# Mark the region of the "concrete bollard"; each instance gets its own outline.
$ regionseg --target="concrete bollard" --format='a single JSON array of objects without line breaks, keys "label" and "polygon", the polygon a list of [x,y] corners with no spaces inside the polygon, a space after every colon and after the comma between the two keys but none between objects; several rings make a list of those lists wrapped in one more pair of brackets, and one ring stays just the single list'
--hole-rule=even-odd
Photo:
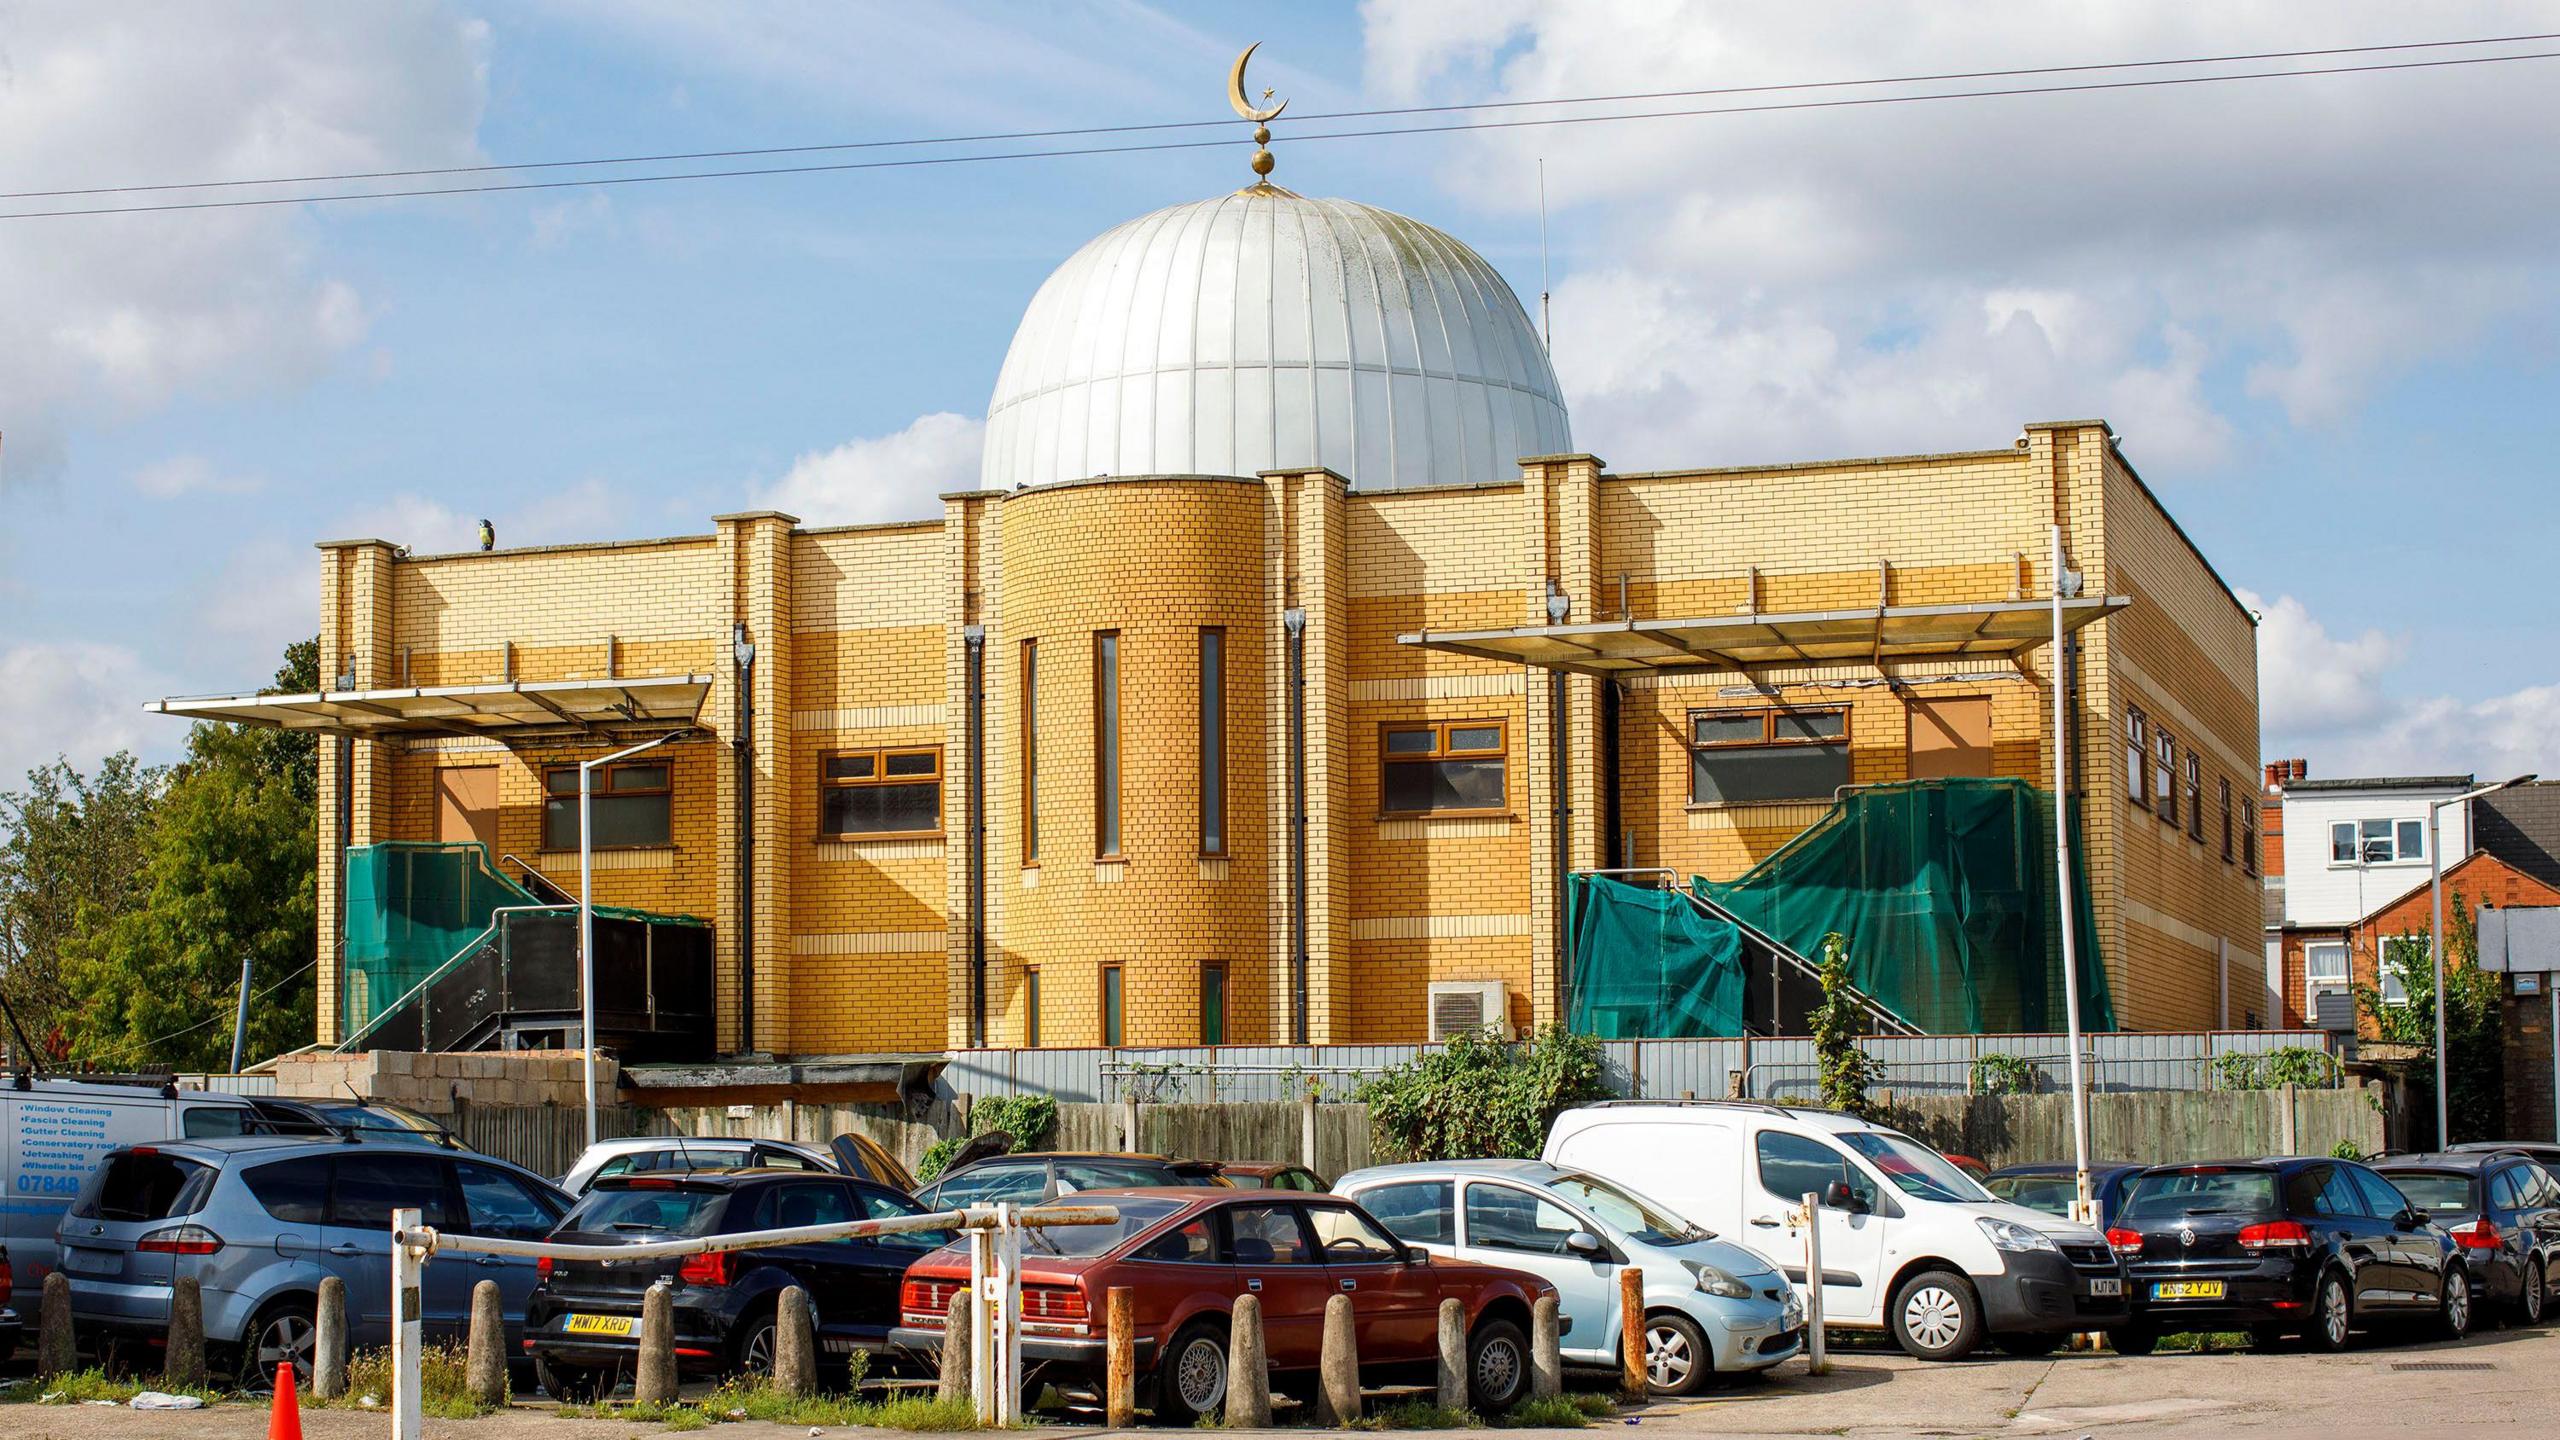
[{"label": "concrete bollard", "polygon": [[1112,1286],[1106,1293],[1106,1426],[1125,1429],[1135,1423],[1135,1369],[1133,1293],[1128,1287]]},{"label": "concrete bollard", "polygon": [[664,1281],[652,1284],[644,1296],[638,1365],[634,1387],[634,1401],[641,1406],[663,1407],[675,1403],[678,1390],[673,1351],[672,1289]]},{"label": "concrete bollard", "polygon": [[70,1284],[67,1276],[57,1270],[48,1273],[43,1281],[40,1305],[37,1372],[41,1378],[73,1372],[77,1367]]},{"label": "concrete bollard", "polygon": [[505,1406],[508,1396],[508,1359],[503,1297],[499,1284],[494,1279],[482,1279],[473,1286],[466,1339],[466,1390],[473,1403],[492,1408]]},{"label": "concrete bollard", "polygon": [[1232,1309],[1225,1419],[1226,1428],[1269,1428],[1272,1423],[1271,1391],[1263,1318],[1259,1297],[1250,1293],[1238,1296]]},{"label": "concrete bollard", "polygon": [[1466,1322],[1463,1303],[1454,1297],[1442,1299],[1438,1315],[1438,1403],[1445,1410],[1464,1411],[1469,1399]]},{"label": "concrete bollard", "polygon": [[1322,1428],[1343,1428],[1362,1418],[1361,1388],[1351,1296],[1338,1292],[1328,1298],[1324,1311],[1320,1357],[1317,1423]]},{"label": "concrete bollard", "polygon": [[206,1379],[201,1280],[192,1276],[178,1278],[173,1283],[169,1324],[165,1337],[162,1382],[165,1389],[202,1388]]},{"label": "concrete bollard", "polygon": [[1549,1293],[1540,1297],[1533,1305],[1531,1364],[1531,1393],[1533,1398],[1548,1399],[1562,1394],[1563,1372],[1560,1349],[1562,1332],[1559,1296]]},{"label": "concrete bollard", "polygon": [[344,1281],[336,1276],[327,1276],[320,1282],[315,1320],[312,1393],[316,1399],[335,1400],[344,1397],[348,1384],[348,1354]]},{"label": "concrete bollard", "polygon": [[971,1364],[972,1294],[964,1284],[956,1289],[947,1312],[940,1356],[940,1374],[937,1396],[945,1401],[973,1399],[970,1382]]},{"label": "concrete bollard", "polygon": [[1627,1403],[1641,1403],[1648,1399],[1643,1290],[1643,1273],[1640,1267],[1627,1267],[1620,1271],[1620,1299],[1622,1334],[1621,1396]]},{"label": "concrete bollard", "polygon": [[779,1297],[775,1338],[773,1384],[778,1391],[793,1396],[811,1396],[817,1391],[816,1339],[814,1331],[814,1314],[808,1293],[801,1286],[786,1287]]}]

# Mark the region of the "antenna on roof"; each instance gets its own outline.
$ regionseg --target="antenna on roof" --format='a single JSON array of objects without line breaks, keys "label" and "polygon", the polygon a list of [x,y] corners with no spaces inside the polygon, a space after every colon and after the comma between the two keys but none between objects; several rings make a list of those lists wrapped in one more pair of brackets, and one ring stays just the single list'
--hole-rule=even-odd
[{"label": "antenna on roof", "polygon": [[1548,226],[1543,156],[1537,161],[1541,248],[1541,334],[1542,348],[1552,352],[1551,315],[1551,295],[1548,248]]}]

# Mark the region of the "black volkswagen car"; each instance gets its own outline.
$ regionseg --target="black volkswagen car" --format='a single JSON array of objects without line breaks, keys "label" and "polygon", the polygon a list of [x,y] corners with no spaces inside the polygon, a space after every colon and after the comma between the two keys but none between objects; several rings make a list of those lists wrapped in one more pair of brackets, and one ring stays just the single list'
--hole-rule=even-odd
[{"label": "black volkswagen car", "polygon": [[[855,1351],[880,1351],[897,1319],[900,1284],[908,1264],[953,1238],[948,1230],[925,1231],[633,1262],[545,1260],[526,1310],[525,1343],[543,1389],[558,1400],[583,1401],[607,1392],[636,1365],[641,1311],[647,1289],[662,1278],[672,1286],[674,1355],[680,1375],[770,1370],[780,1292],[798,1284],[811,1298],[822,1358],[837,1362]],[[913,1199],[883,1184],[810,1171],[733,1172],[609,1177],[598,1181],[551,1235],[555,1241],[582,1244],[633,1244],[925,1213]]]},{"label": "black volkswagen car", "polygon": [[2374,1168],[2438,1225],[2448,1230],[2466,1263],[2477,1300],[2506,1306],[2527,1324],[2539,1324],[2545,1312],[2552,1268],[2560,1263],[2560,1183],[2530,1157],[2514,1151],[2469,1150],[2432,1154],[2396,1155],[2377,1162]]},{"label": "black volkswagen car", "polygon": [[2261,1347],[2297,1333],[2322,1350],[2343,1350],[2353,1330],[2395,1320],[2432,1322],[2444,1335],[2466,1334],[2473,1318],[2471,1281],[2452,1237],[2378,1174],[2357,1162],[2292,1156],[2154,1167],[2135,1181],[2107,1235],[2127,1264],[2132,1319],[2109,1336],[2119,1354],[2148,1354],[2165,1332],[2245,1329]]}]

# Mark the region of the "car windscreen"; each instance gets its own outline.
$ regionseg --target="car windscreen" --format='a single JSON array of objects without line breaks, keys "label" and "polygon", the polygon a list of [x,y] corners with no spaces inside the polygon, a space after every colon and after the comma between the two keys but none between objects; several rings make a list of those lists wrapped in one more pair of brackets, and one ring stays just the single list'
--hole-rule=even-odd
[{"label": "car windscreen", "polygon": [[1904,1193],[1920,1199],[1956,1202],[1981,1202],[1994,1197],[1937,1152],[1896,1133],[1884,1131],[1854,1131],[1837,1134],[1834,1138],[1862,1157]]},{"label": "car windscreen", "polygon": [[1701,1227],[1609,1182],[1588,1174],[1570,1174],[1548,1182],[1546,1188],[1569,1202],[1578,1205],[1641,1244],[1670,1244],[1711,1237]]},{"label": "car windscreen", "polygon": [[2384,1171],[2384,1178],[2405,1196],[2410,1204],[2429,1212],[2430,1216],[2476,1214],[2480,1208],[2474,1193],[2474,1177],[2461,1173],[2404,1171]]},{"label": "car windscreen", "polygon": [[1103,1196],[1089,1203],[1109,1206],[1119,1213],[1116,1222],[1086,1225],[1034,1226],[1025,1228],[1025,1248],[1059,1256],[1094,1256],[1106,1253],[1180,1209],[1183,1202],[1158,1198],[1127,1197],[1117,1198]]},{"label": "car windscreen", "polygon": [[2189,1215],[2266,1215],[2278,1212],[2277,1177],[2273,1171],[2258,1168],[2202,1167],[2149,1172],[2133,1182],[2118,1218],[2128,1228]]},{"label": "car windscreen", "polygon": [[1985,1188],[1996,1198],[2057,1216],[2067,1216],[2076,1197],[2076,1180],[2071,1175],[1995,1175],[1985,1182]]},{"label": "car windscreen", "polygon": [[119,1222],[154,1221],[191,1213],[200,1207],[218,1172],[199,1162],[146,1149],[117,1152],[90,1174],[70,1213],[78,1218]]},{"label": "car windscreen", "polygon": [[726,1189],[661,1184],[606,1188],[591,1191],[560,1224],[563,1232],[685,1238],[711,1233],[730,1198]]}]

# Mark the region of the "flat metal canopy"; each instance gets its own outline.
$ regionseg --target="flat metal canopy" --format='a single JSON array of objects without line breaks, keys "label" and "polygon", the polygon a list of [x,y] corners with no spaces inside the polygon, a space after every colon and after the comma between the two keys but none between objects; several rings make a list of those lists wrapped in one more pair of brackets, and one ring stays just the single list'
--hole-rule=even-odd
[{"label": "flat metal canopy", "polygon": [[[1900,657],[1978,655],[2011,657],[2050,641],[2053,631],[2050,599],[1794,612],[1771,612],[1460,631],[1423,631],[1399,635],[1401,644],[1596,676],[1618,677],[1647,672],[1705,670],[1747,672],[1758,667],[1829,661],[1869,661]],[[2063,601],[2063,627],[2067,633],[2131,605],[2130,596],[2076,598]]]},{"label": "flat metal canopy", "polygon": [[360,739],[384,740],[410,736],[470,736],[511,742],[564,738],[606,739],[650,735],[692,728],[713,680],[709,675],[685,674],[611,679],[507,682],[299,694],[169,698],[146,703],[147,712],[200,720],[223,721]]}]

